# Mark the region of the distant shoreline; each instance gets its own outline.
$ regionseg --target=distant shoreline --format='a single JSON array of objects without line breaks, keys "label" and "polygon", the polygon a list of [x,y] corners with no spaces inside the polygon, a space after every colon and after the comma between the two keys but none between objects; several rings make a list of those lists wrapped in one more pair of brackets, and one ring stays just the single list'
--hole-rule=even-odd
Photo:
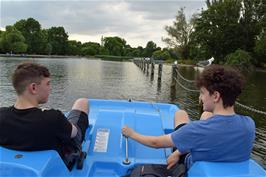
[{"label": "distant shoreline", "polygon": [[[42,55],[26,54],[0,54],[0,57],[8,57],[25,58],[50,58],[54,59],[63,58],[88,58],[85,56],[73,56],[57,55]],[[256,67],[255,70],[259,72],[266,72],[266,68],[262,68]],[[193,67],[196,65],[182,64],[177,64],[184,67]],[[100,59],[100,57],[99,57],[93,57],[91,58]],[[171,65],[174,63],[166,63],[165,64]],[[111,59],[110,61],[112,61]]]},{"label": "distant shoreline", "polygon": [[10,57],[25,58],[83,58],[80,56],[73,56],[57,55],[42,55],[26,54],[0,54],[0,57]]}]

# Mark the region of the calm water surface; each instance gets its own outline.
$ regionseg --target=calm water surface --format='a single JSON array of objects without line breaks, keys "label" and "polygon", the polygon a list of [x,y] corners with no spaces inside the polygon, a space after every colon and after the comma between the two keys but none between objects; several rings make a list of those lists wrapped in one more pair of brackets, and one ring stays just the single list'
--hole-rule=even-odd
[{"label": "calm water surface", "polygon": [[[84,58],[78,59],[29,59],[7,58],[0,58],[0,106],[8,106],[13,104],[15,100],[15,93],[11,83],[11,75],[16,65],[21,62],[27,60],[35,61],[48,67],[52,75],[52,92],[50,95],[48,103],[42,106],[44,107],[61,109],[63,111],[68,111],[71,107],[76,98],[83,97],[105,99],[129,99],[143,101],[172,103],[177,105],[182,108],[187,110],[192,119],[197,119],[199,116],[198,93],[187,91],[178,86],[175,90],[171,88],[171,66],[163,65],[162,81],[160,83],[157,78],[157,65],[155,68],[155,74],[153,78],[149,75],[141,70],[134,64],[130,62],[116,62],[96,60],[89,60]],[[248,80],[246,88],[238,101],[241,103],[266,112],[266,82],[265,84],[266,73],[260,72],[255,72],[247,76]],[[254,159],[266,168],[266,116],[255,113],[236,107],[237,112],[252,116],[256,123],[256,140],[252,156]],[[186,79],[194,79],[198,73],[191,67],[182,67],[178,70]],[[181,80],[179,81],[188,88],[195,89],[192,85]]]}]

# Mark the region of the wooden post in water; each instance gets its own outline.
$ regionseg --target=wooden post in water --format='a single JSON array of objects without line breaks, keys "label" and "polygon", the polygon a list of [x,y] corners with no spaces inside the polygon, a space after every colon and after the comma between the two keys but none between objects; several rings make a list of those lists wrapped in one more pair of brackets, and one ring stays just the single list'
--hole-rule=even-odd
[{"label": "wooden post in water", "polygon": [[148,61],[144,60],[144,65],[143,70],[145,74],[146,68],[146,66],[147,62]]},{"label": "wooden post in water", "polygon": [[151,66],[151,75],[153,78],[154,74],[154,67],[155,69],[154,64],[152,61]]},{"label": "wooden post in water", "polygon": [[162,70],[163,64],[160,63],[158,66],[158,80],[161,80],[162,74]]},{"label": "wooden post in water", "polygon": [[171,87],[176,87],[177,71],[177,66],[178,65],[174,64],[172,66],[172,83]]},{"label": "wooden post in water", "polygon": [[150,61],[147,61],[147,74],[149,74],[149,67]]}]

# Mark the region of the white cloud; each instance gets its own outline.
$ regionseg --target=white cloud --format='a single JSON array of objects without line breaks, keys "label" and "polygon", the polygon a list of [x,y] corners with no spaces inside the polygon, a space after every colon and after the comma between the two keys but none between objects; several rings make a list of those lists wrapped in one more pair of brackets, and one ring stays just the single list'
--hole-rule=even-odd
[{"label": "white cloud", "polygon": [[205,7],[205,0],[184,1],[170,0],[166,1],[160,0],[106,0],[84,0],[74,1],[70,0],[66,1],[61,0],[57,1],[53,0],[47,1],[13,1],[1,0],[1,16],[0,27],[13,24],[20,19],[25,19],[32,17],[38,21],[42,26],[42,28],[49,28],[53,26],[63,26],[69,35],[69,39],[74,39],[83,42],[93,41],[96,42],[100,42],[101,36],[118,36],[124,38],[131,46],[136,47],[139,45],[145,46],[148,41],[152,40],[158,45],[164,47],[164,42],[163,44],[160,38],[167,35],[164,29],[164,25],[171,25],[179,8],[185,7],[185,13],[188,18],[195,12],[199,12],[200,8]]}]

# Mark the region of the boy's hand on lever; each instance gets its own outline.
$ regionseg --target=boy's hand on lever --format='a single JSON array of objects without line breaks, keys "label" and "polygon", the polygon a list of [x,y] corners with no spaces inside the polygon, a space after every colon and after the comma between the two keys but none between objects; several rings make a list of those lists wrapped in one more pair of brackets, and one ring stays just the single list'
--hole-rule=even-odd
[{"label": "boy's hand on lever", "polygon": [[136,132],[134,130],[130,128],[126,125],[126,127],[125,125],[122,129],[122,134],[127,137],[132,137],[132,135]]}]

